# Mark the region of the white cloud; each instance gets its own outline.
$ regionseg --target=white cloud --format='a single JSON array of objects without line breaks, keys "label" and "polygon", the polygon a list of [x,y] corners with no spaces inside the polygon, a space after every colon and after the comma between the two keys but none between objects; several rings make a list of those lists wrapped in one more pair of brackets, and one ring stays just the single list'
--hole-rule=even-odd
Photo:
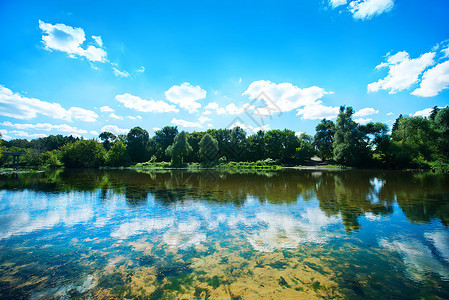
[{"label": "white cloud", "polygon": [[121,116],[119,116],[113,113],[112,112],[109,116],[109,117],[119,120],[123,120],[123,117]]},{"label": "white cloud", "polygon": [[411,93],[412,95],[424,97],[430,97],[438,95],[441,91],[449,87],[449,60],[439,64],[433,68],[426,71],[424,74],[419,88],[418,88]]},{"label": "white cloud", "polygon": [[27,124],[14,124],[10,122],[2,122],[4,123],[0,123],[0,125],[11,127],[21,130],[31,130],[29,129],[36,130],[46,131],[55,130],[61,132],[75,133],[79,134],[83,134],[87,133],[87,131],[79,128],[67,125],[68,124],[55,125],[47,123]]},{"label": "white cloud", "polygon": [[373,83],[368,84],[368,92],[375,92],[381,89],[386,90],[390,90],[389,94],[393,94],[399,91],[410,88],[414,84],[418,82],[420,74],[428,67],[434,64],[435,52],[430,52],[426,53],[415,59],[410,59],[407,52],[403,51],[391,56],[389,56],[387,62],[382,63],[375,68],[378,69],[385,67],[389,67],[389,73],[385,78]]},{"label": "white cloud", "polygon": [[142,119],[143,118],[139,115],[135,116],[127,116],[127,118],[134,120],[138,119]]},{"label": "white cloud", "polygon": [[289,83],[284,83],[276,84],[266,80],[254,81],[243,94],[249,96],[250,100],[258,100],[263,101],[264,105],[265,106],[259,107],[255,110],[255,114],[260,116],[271,115],[274,113],[286,112],[306,106],[316,106],[321,104],[320,100],[325,94],[330,94],[333,92],[328,92],[321,88],[316,86],[302,89]]},{"label": "white cloud", "polygon": [[353,120],[356,121],[354,122],[361,124],[366,124],[371,121],[373,120],[370,118],[358,118]]},{"label": "white cloud", "polygon": [[152,130],[155,131],[161,130],[161,128],[157,127],[153,127]]},{"label": "white cloud", "polygon": [[127,134],[129,131],[129,129],[124,129],[117,127],[119,126],[113,125],[107,125],[102,127],[101,132],[110,132],[116,135],[125,134]]},{"label": "white cloud", "polygon": [[187,127],[185,128],[192,127],[196,127],[200,128],[203,126],[199,123],[198,123],[187,121],[180,119],[173,118],[171,121],[171,124],[178,126]]},{"label": "white cloud", "polygon": [[100,134],[96,131],[90,131],[89,133],[95,136],[98,136]]},{"label": "white cloud", "polygon": [[199,86],[193,86],[189,83],[185,82],[180,86],[175,85],[165,92],[166,98],[169,101],[173,103],[178,104],[185,109],[190,113],[196,112],[202,106],[197,101],[206,97],[207,92]]},{"label": "white cloud", "polygon": [[364,20],[372,18],[372,17],[383,13],[388,12],[393,8],[394,4],[394,0],[360,0],[356,1],[352,1],[349,5],[349,9],[355,19],[359,19]]},{"label": "white cloud", "polygon": [[139,69],[135,72],[141,73],[145,72],[145,67],[143,66],[141,66],[140,69]]},{"label": "white cloud", "polygon": [[205,123],[206,122],[213,120],[207,117],[202,116],[198,118],[198,120],[200,123],[201,124]]},{"label": "white cloud", "polygon": [[204,108],[209,110],[204,111],[203,114],[206,115],[211,113],[211,110],[215,110],[215,111],[218,115],[225,114],[237,115],[243,113],[245,110],[250,109],[255,109],[255,106],[250,105],[247,103],[239,107],[234,103],[230,103],[225,107],[220,107],[218,103],[214,102],[210,102],[212,103],[208,103]]},{"label": "white cloud", "polygon": [[420,111],[417,111],[413,116],[429,117],[433,109],[434,108],[427,108]]},{"label": "white cloud", "polygon": [[115,110],[108,106],[102,106],[101,108],[100,106],[100,111],[103,112],[114,112]]},{"label": "white cloud", "polygon": [[268,124],[258,127],[254,128],[254,127],[248,124],[241,122],[237,121],[236,123],[232,125],[229,129],[233,129],[234,128],[239,127],[243,129],[247,132],[251,134],[252,133],[256,133],[261,130],[263,131],[267,131],[271,129],[269,125]]},{"label": "white cloud", "polygon": [[158,113],[169,112],[180,112],[175,106],[162,101],[145,100],[137,96],[134,96],[128,93],[122,95],[118,95],[114,98],[121,103],[127,108],[128,108],[143,112],[154,112]]},{"label": "white cloud", "polygon": [[100,47],[103,47],[103,42],[101,36],[92,36],[92,37],[95,41]]},{"label": "white cloud", "polygon": [[130,77],[130,74],[126,71],[121,71],[114,67],[113,66],[114,75],[118,77]]},{"label": "white cloud", "polygon": [[385,115],[389,116],[395,114],[392,112],[390,112]]},{"label": "white cloud", "polygon": [[324,118],[329,119],[333,119],[337,117],[339,113],[339,107],[335,107],[322,105],[322,101],[318,101],[310,105],[308,105],[301,109],[298,109],[297,114],[298,115],[302,115],[303,120],[304,119],[312,119],[310,120],[318,119],[322,119]]},{"label": "white cloud", "polygon": [[67,110],[57,103],[51,103],[34,98],[25,97],[17,93],[13,93],[10,89],[0,85],[0,115],[20,119],[31,119],[36,117],[40,114],[57,119],[62,119],[70,122],[78,120],[88,122],[95,122],[98,116],[95,112],[77,107],[72,107]]},{"label": "white cloud", "polygon": [[333,9],[334,8],[335,8],[342,5],[346,5],[347,4],[347,0],[329,0],[329,2]]},{"label": "white cloud", "polygon": [[22,131],[10,131],[10,133],[11,133],[18,137],[23,137],[33,139],[38,138],[42,138],[48,136],[44,134],[29,134],[28,132]]},{"label": "white cloud", "polygon": [[[76,28],[62,24],[57,24],[53,25],[39,20],[39,27],[44,33],[42,36],[42,40],[47,50],[55,50],[67,53],[71,57],[82,57],[86,58],[90,61],[99,62],[106,62],[107,53],[104,49],[93,46],[89,46],[85,49],[80,46],[86,41],[84,30],[81,28]],[[100,36],[93,36],[92,37],[101,48],[102,45],[102,41]]]},{"label": "white cloud", "polygon": [[371,115],[380,113],[379,112],[379,110],[375,110],[374,108],[367,108],[369,107],[361,109],[355,113],[354,114],[353,116],[356,117],[362,117]]}]

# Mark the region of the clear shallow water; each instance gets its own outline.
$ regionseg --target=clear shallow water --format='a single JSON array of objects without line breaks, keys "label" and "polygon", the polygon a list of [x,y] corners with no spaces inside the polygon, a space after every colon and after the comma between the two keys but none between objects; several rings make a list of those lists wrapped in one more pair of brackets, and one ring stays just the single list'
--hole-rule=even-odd
[{"label": "clear shallow water", "polygon": [[273,173],[235,174],[208,171],[195,173],[178,171],[145,172],[129,171],[56,171],[45,173],[0,176],[0,298],[8,299],[89,298],[97,299],[128,298],[156,299],[167,298],[259,299],[336,298],[411,298],[449,299],[449,176],[429,173],[360,171],[326,172],[287,170]]}]

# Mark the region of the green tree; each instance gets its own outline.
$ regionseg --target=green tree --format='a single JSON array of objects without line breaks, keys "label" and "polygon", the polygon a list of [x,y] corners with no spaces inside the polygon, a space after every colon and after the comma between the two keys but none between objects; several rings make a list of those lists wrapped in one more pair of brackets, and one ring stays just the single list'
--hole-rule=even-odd
[{"label": "green tree", "polygon": [[368,162],[369,156],[369,151],[367,143],[364,139],[365,133],[360,130],[360,126],[352,120],[353,111],[352,107],[347,107],[341,106],[337,121],[333,145],[333,158],[337,163],[350,166],[359,166]]},{"label": "green tree", "polygon": [[218,143],[216,139],[215,139],[209,134],[205,134],[199,143],[199,152],[200,158],[202,162],[207,162],[209,163],[217,160],[219,155]]},{"label": "green tree", "polygon": [[260,129],[257,133],[252,135],[247,138],[247,160],[252,161],[256,161],[265,159],[265,147],[264,138],[265,132],[261,130]]},{"label": "green tree", "polygon": [[335,123],[330,120],[323,119],[316,127],[316,133],[314,137],[313,144],[316,148],[321,159],[326,160],[333,158],[333,146],[335,131]]},{"label": "green tree", "polygon": [[116,142],[107,153],[106,164],[110,166],[125,166],[129,164],[130,162],[130,158],[126,148],[126,145],[122,142]]},{"label": "green tree", "polygon": [[107,131],[100,133],[99,138],[101,139],[106,150],[110,150],[112,146],[117,139],[117,136],[110,132],[105,132]]},{"label": "green tree", "polygon": [[449,106],[446,107],[438,111],[435,117],[434,125],[436,130],[438,134],[437,143],[438,152],[443,159],[449,159]]},{"label": "green tree", "polygon": [[178,130],[176,126],[175,127],[171,126],[166,126],[160,130],[156,131],[154,136],[152,140],[153,144],[153,151],[157,158],[161,161],[168,161],[170,158],[166,153],[167,148],[171,145],[173,144],[174,140],[178,133]]},{"label": "green tree", "polygon": [[149,159],[148,145],[149,139],[149,135],[147,131],[139,127],[133,127],[128,133],[126,142],[127,150],[131,160],[134,162],[143,162]]},{"label": "green tree", "polygon": [[299,162],[303,162],[312,158],[314,154],[315,156],[315,150],[313,146],[312,139],[314,139],[310,136],[304,133],[302,133],[299,138],[300,143],[299,147],[296,148],[296,161]]},{"label": "green tree", "polygon": [[166,155],[172,158],[171,159],[172,164],[177,165],[181,164],[184,162],[184,158],[188,153],[192,151],[192,147],[189,144],[187,140],[187,135],[185,131],[181,131],[175,138],[173,144],[168,147],[166,151]]},{"label": "green tree", "polygon": [[104,165],[106,152],[104,148],[101,143],[99,143],[94,140],[81,140],[76,142],[67,144],[62,147],[61,152],[61,160],[65,167],[74,168],[95,168]]}]

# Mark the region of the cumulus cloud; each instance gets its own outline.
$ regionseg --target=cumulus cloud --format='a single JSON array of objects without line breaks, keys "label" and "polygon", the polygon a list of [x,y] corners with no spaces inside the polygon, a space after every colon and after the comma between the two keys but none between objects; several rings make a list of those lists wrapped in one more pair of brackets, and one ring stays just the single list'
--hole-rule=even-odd
[{"label": "cumulus cloud", "polygon": [[130,74],[128,72],[123,70],[123,71],[118,70],[117,68],[113,67],[114,75],[118,77],[130,77]]},{"label": "cumulus cloud", "polygon": [[424,74],[419,88],[415,89],[411,94],[417,96],[426,97],[430,97],[438,95],[441,91],[449,87],[449,60],[439,64],[433,68],[429,70],[427,70]]},{"label": "cumulus cloud", "polygon": [[298,108],[297,115],[301,115],[303,119],[312,119],[310,120],[318,119],[322,119],[324,118],[329,119],[333,119],[337,117],[339,113],[339,107],[327,106],[323,105],[321,100],[314,103],[309,105],[306,105],[303,109],[299,109]]},{"label": "cumulus cloud", "polygon": [[46,49],[50,51],[53,50],[61,51],[67,53],[71,58],[83,57],[93,62],[106,62],[106,58],[107,54],[105,50],[101,48],[102,47],[103,43],[100,36],[91,36],[100,47],[97,47],[90,45],[86,48],[82,48],[82,44],[86,41],[84,30],[81,28],[76,28],[62,24],[57,24],[53,25],[39,20],[39,27],[43,32],[42,41]]},{"label": "cumulus cloud", "polygon": [[204,107],[206,111],[202,113],[207,115],[211,113],[211,110],[213,110],[219,115],[223,114],[238,115],[244,112],[249,109],[255,109],[255,106],[251,105],[247,103],[239,107],[235,103],[231,103],[224,107],[220,107],[219,103],[214,102],[210,102]]},{"label": "cumulus cloud", "polygon": [[373,120],[370,118],[358,118],[353,120],[356,121],[354,122],[361,124],[366,124],[371,121]]},{"label": "cumulus cloud", "polygon": [[254,127],[246,123],[237,121],[229,128],[232,129],[238,127],[242,128],[243,129],[247,132],[251,134],[252,133],[256,133],[261,130],[263,131],[267,131],[271,129],[269,124],[268,126],[268,124],[257,127]]},{"label": "cumulus cloud", "polygon": [[110,132],[116,135],[125,134],[127,134],[129,131],[129,129],[124,129],[117,127],[119,126],[113,125],[107,125],[102,127],[101,132]]},{"label": "cumulus cloud", "polygon": [[354,19],[365,20],[371,19],[372,17],[391,11],[394,6],[394,0],[356,0],[352,1],[344,0],[329,0],[329,4],[332,8],[343,7],[348,10],[352,14]]},{"label": "cumulus cloud", "polygon": [[78,134],[83,134],[87,133],[87,131],[79,128],[67,125],[68,124],[55,125],[47,123],[27,124],[17,124],[19,123],[14,124],[10,122],[2,122],[4,123],[0,123],[0,125],[11,127],[21,130],[33,130],[48,131],[53,130],[61,132],[71,133]]},{"label": "cumulus cloud", "polygon": [[200,123],[201,124],[205,123],[206,122],[213,120],[207,117],[202,116],[198,118],[198,120]]},{"label": "cumulus cloud", "polygon": [[13,130],[15,131],[10,131],[10,133],[11,133],[18,137],[22,137],[31,139],[42,138],[48,136],[45,134],[31,134],[27,132],[23,131],[17,131]]},{"label": "cumulus cloud", "polygon": [[141,73],[145,72],[145,68],[146,67],[142,66],[135,72]]},{"label": "cumulus cloud", "polygon": [[390,90],[390,95],[409,88],[419,81],[419,77],[426,68],[434,64],[435,52],[430,52],[426,53],[415,59],[410,59],[408,52],[403,51],[388,57],[387,61],[382,63],[375,68],[380,69],[385,67],[389,69],[388,75],[385,78],[373,83],[368,84],[368,92],[376,92],[382,89],[385,90]]},{"label": "cumulus cloud", "polygon": [[354,18],[364,20],[372,18],[374,16],[379,15],[383,13],[388,12],[393,8],[394,4],[394,0],[360,0],[358,1],[351,1],[349,4],[349,10],[353,15]]},{"label": "cumulus cloud", "polygon": [[207,92],[199,86],[192,86],[190,83],[186,82],[179,86],[175,85],[165,92],[166,99],[171,102],[177,104],[181,107],[185,109],[190,113],[196,112],[202,105],[196,101],[206,98]]},{"label": "cumulus cloud", "polygon": [[123,117],[121,116],[119,116],[113,113],[112,112],[109,116],[109,117],[119,120],[123,120]]},{"label": "cumulus cloud", "polygon": [[126,117],[132,120],[141,119],[143,118],[139,115],[135,116],[128,116]]},{"label": "cumulus cloud", "polygon": [[417,111],[413,116],[429,117],[433,109],[434,108],[427,108],[420,111]]},{"label": "cumulus cloud", "polygon": [[[321,88],[316,86],[302,89],[290,83],[283,83],[277,84],[266,80],[254,81],[243,94],[249,96],[250,100],[258,100],[263,102],[265,106],[258,107],[255,109],[254,114],[260,116],[268,116],[276,113],[287,112],[298,108],[298,114],[303,115],[303,118],[308,118],[309,114],[309,109],[323,108],[322,102],[318,100],[325,95],[333,92],[328,92]],[[299,108],[304,107],[303,110]]]},{"label": "cumulus cloud", "polygon": [[180,112],[174,105],[171,105],[163,101],[145,100],[137,96],[134,96],[128,93],[124,93],[126,94],[118,95],[114,98],[121,103],[127,108],[128,108],[143,112],[154,112],[158,113],[171,112]]},{"label": "cumulus cloud", "polygon": [[199,123],[197,123],[184,120],[180,119],[173,118],[171,121],[171,124],[178,126],[187,127],[185,128],[194,127],[200,128],[203,126]]},{"label": "cumulus cloud", "polygon": [[374,108],[367,108],[369,107],[361,109],[355,113],[354,114],[353,116],[356,117],[362,117],[371,115],[380,113],[379,112],[379,110],[375,110]]},{"label": "cumulus cloud", "polygon": [[102,106],[101,108],[100,106],[100,111],[103,112],[114,112],[115,110],[108,106]]},{"label": "cumulus cloud", "polygon": [[57,103],[52,103],[33,98],[25,97],[17,93],[13,93],[10,89],[0,85],[0,115],[20,119],[31,119],[36,117],[40,114],[57,119],[62,119],[68,121],[76,121],[95,122],[99,116],[95,112],[77,107],[72,107],[67,110]]},{"label": "cumulus cloud", "polygon": [[347,0],[329,0],[329,4],[330,4],[332,8],[337,8],[335,7],[341,6],[347,4]]}]

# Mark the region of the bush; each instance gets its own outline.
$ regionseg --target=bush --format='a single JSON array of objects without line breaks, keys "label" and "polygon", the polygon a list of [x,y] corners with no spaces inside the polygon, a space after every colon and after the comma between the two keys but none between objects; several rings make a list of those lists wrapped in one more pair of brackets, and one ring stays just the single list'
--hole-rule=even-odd
[{"label": "bush", "polygon": [[61,150],[61,160],[65,167],[74,168],[93,168],[103,166],[105,162],[106,152],[104,148],[101,143],[99,143],[94,140],[83,140],[64,145]]}]

